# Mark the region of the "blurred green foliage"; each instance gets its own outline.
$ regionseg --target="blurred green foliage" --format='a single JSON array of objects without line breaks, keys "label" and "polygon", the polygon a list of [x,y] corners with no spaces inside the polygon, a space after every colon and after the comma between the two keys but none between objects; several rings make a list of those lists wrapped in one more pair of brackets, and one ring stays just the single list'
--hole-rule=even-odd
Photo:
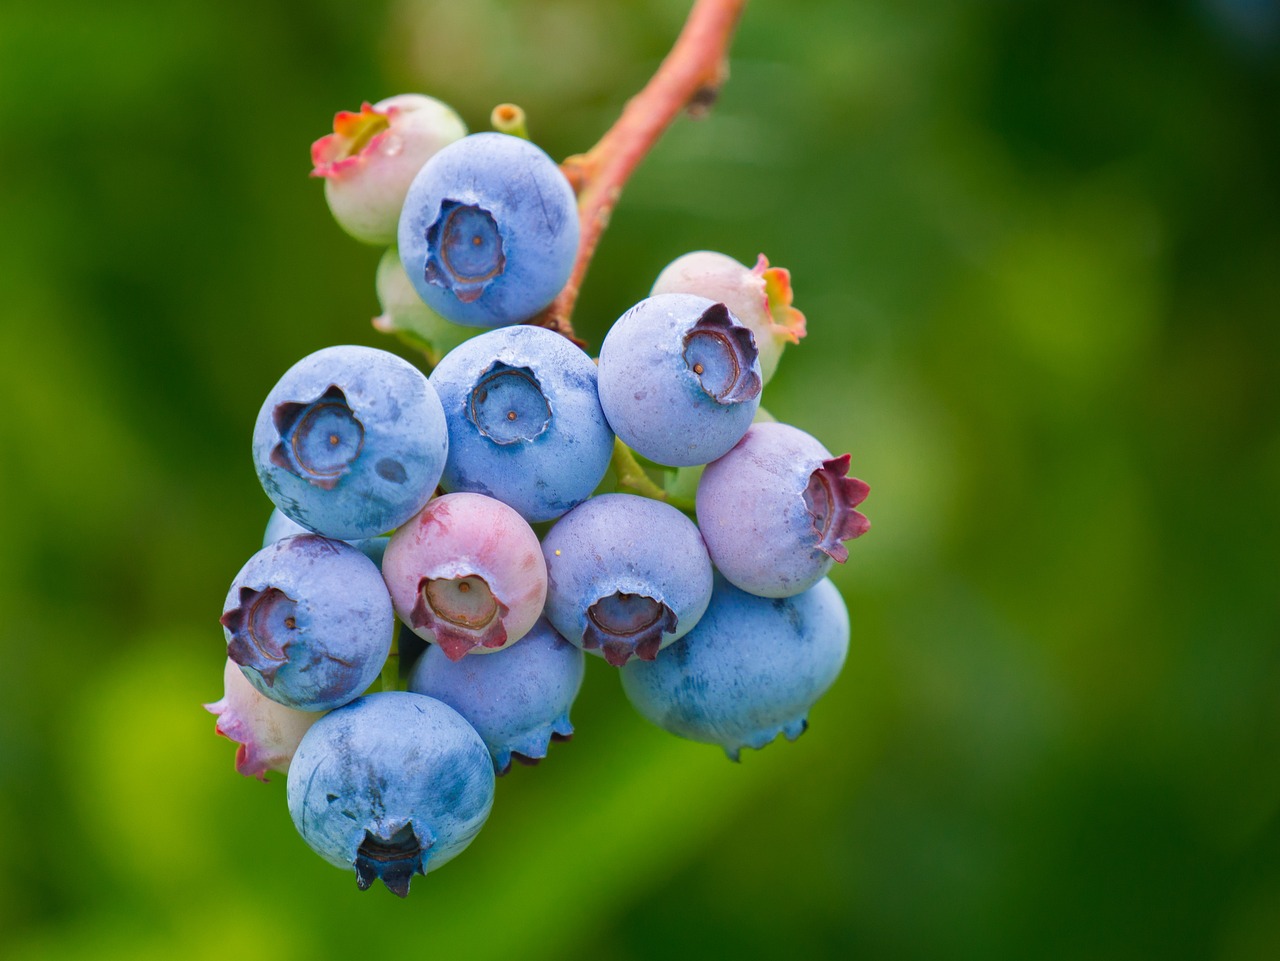
[{"label": "blurred green foliage", "polygon": [[422,953],[450,957],[1212,958],[1234,961],[1280,957],[1280,430],[1280,11],[1268,0],[1107,3],[752,0],[735,43],[731,79],[708,120],[677,123],[631,181],[588,279],[577,323],[594,342],[669,260],[691,248],[718,248],[749,262],[761,250],[792,271],[811,336],[787,355],[764,401],[773,413],[852,453],[874,527],[836,576],[853,612],[854,642],[846,671],[802,738],[728,764],[716,749],[670,739],[631,713],[609,668],[594,659],[574,718],[580,733],[539,768],[501,780],[492,821],[463,858],[416,884],[408,902],[356,885],[306,850],[285,811],[283,783],[242,780],[199,703],[219,697],[223,644],[217,619],[227,583],[257,543],[269,510],[250,469],[249,433],[262,396],[296,358],[333,342],[396,346],[370,329],[377,251],[351,242],[330,222],[306,152],[336,110],[410,89],[441,96],[480,129],[495,102],[520,102],[535,138],[556,157],[585,149],[651,73],[680,26],[686,3],[573,0],[283,4],[53,0],[0,6],[0,194],[4,214],[0,330],[0,955],[7,959],[301,959]]}]

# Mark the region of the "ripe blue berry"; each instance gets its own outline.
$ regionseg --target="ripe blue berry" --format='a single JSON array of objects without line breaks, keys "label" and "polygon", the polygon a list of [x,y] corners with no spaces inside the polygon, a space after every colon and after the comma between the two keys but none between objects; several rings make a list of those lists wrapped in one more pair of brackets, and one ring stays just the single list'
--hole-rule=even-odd
[{"label": "ripe blue berry", "polygon": [[399,897],[407,896],[412,876],[436,869],[462,851],[478,833],[490,813],[494,795],[494,770],[489,754],[478,734],[456,711],[435,699],[407,692],[386,692],[367,695],[321,718],[308,730],[296,752],[288,774],[287,798],[290,814],[302,838],[331,865],[354,870],[362,891],[379,879]]},{"label": "ripe blue berry", "polygon": [[784,597],[803,592],[825,576],[835,562],[845,562],[849,553],[843,541],[855,538],[869,530],[868,518],[855,509],[867,495],[869,487],[859,479],[847,477],[850,455],[836,458],[812,436],[792,426],[779,423],[754,423],[734,449],[705,468],[695,497],[699,526],[714,564],[729,581],[745,591],[767,597]]},{"label": "ripe blue berry", "polygon": [[497,774],[505,774],[513,759],[532,765],[546,756],[550,740],[567,740],[574,731],[568,713],[581,685],[585,669],[583,652],[563,639],[544,617],[518,642],[491,657],[467,657],[457,661],[450,660],[439,646],[431,645],[416,663],[409,681],[409,690],[436,698],[457,710],[476,730],[488,746]]},{"label": "ripe blue berry", "polygon": [[317,351],[295,364],[271,390],[258,415],[252,447],[259,478],[268,496],[283,513],[302,526],[337,539],[358,539],[384,534],[408,520],[428,501],[440,479],[447,452],[447,429],[439,400],[424,374],[404,360],[387,352],[359,346],[340,346]]},{"label": "ripe blue berry", "polygon": [[[314,533],[286,516],[277,508],[273,508],[264,532],[262,546],[265,547],[278,541],[297,534]],[[381,565],[382,558],[389,539],[389,534],[377,537],[365,538],[347,542],[358,549],[377,565]]]},{"label": "ripe blue berry", "polygon": [[677,467],[705,464],[727,452],[744,434],[758,406],[762,378],[753,334],[720,303],[690,294],[664,294],[642,300],[615,323],[601,345],[598,374],[600,402],[609,423],[620,439],[636,452],[660,464]]},{"label": "ripe blue berry", "polygon": [[446,490],[483,492],[512,506],[530,523],[555,519],[591,495],[609,466],[615,440],[598,402],[595,363],[567,339],[541,327],[515,326],[487,332],[452,350],[430,375],[444,408],[449,432],[449,454],[441,483]]},{"label": "ripe blue berry", "polygon": [[655,662],[631,661],[622,672],[622,685],[629,700],[644,717],[673,734],[696,741],[721,745],[735,762],[742,747],[760,749],[782,733],[792,741],[806,730],[809,708],[833,684],[845,660],[849,641],[849,619],[844,602],[831,580],[823,580],[804,593],[784,599],[768,599],[745,593],[718,576],[708,609],[691,633],[661,652]]},{"label": "ripe blue berry", "polygon": [[425,302],[447,320],[470,326],[493,327],[522,322],[549,304],[568,280],[577,250],[579,232],[576,199],[569,184],[553,160],[528,141],[496,132],[469,135],[441,150],[424,165],[409,189],[399,223],[398,244],[404,269]]},{"label": "ripe blue berry", "polygon": [[305,533],[276,542],[254,554],[232,582],[221,619],[228,644],[228,653],[259,692],[283,705],[303,711],[324,711],[346,703],[361,694],[377,677],[390,649],[394,620],[391,602],[376,565],[350,544]]},{"label": "ripe blue berry", "polygon": [[711,593],[712,567],[696,526],[673,506],[629,494],[607,494],[591,498],[562,517],[542,542],[549,583],[545,614],[558,631],[574,644],[601,653],[609,663],[620,667],[633,656],[652,661],[660,649],[690,631],[704,611]]}]

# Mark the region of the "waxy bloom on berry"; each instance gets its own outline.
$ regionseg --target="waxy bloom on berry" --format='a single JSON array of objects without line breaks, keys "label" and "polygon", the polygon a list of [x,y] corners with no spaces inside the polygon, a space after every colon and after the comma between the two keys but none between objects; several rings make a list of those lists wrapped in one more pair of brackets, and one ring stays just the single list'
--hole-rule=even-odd
[{"label": "waxy bloom on berry", "polygon": [[265,771],[287,772],[292,758],[302,737],[314,721],[323,716],[323,712],[304,712],[287,707],[264,696],[250,683],[233,660],[228,657],[224,672],[224,697],[203,707],[217,718],[216,733],[238,743],[235,759],[237,773],[266,781]]},{"label": "waxy bloom on berry", "polygon": [[337,223],[357,240],[372,244],[394,244],[401,209],[410,184],[426,160],[445,146],[467,135],[465,124],[451,108],[434,98],[416,94],[402,94],[372,104],[364,103],[358,112],[340,111],[334,117],[334,132],[316,140],[312,147],[313,176],[325,178],[325,195]]}]

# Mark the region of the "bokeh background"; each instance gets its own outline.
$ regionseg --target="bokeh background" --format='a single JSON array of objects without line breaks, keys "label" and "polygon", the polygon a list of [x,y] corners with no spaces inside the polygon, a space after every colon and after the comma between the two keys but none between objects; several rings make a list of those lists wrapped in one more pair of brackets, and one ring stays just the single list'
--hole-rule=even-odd
[{"label": "bokeh background", "polygon": [[228,582],[258,543],[269,509],[249,462],[250,429],[264,393],[295,359],[334,342],[397,347],[371,329],[375,251],[352,242],[329,220],[307,153],[336,110],[411,89],[439,95],[481,130],[495,102],[522,103],[537,141],[558,158],[588,147],[655,68],[683,21],[683,0],[415,0],[288,3],[52,0],[0,6],[0,952],[6,960],[432,956],[469,958],[800,957],[1078,959],[1280,957],[1280,333],[1280,8],[1267,0],[1131,2],[752,0],[735,43],[731,80],[708,120],[678,122],[631,181],[588,279],[577,324],[593,342],[674,256],[701,247],[789,266],[811,335],[786,355],[765,405],[853,457],[874,526],[836,576],[853,615],[853,645],[844,675],[812,713],[810,733],[729,764],[717,749],[671,739],[630,712],[611,669],[592,658],[571,744],[500,781],[493,818],[468,853],[399,900],[380,889],[363,894],[294,835],[279,776],[266,785],[240,778],[201,703],[220,697],[224,648],[217,619]]}]

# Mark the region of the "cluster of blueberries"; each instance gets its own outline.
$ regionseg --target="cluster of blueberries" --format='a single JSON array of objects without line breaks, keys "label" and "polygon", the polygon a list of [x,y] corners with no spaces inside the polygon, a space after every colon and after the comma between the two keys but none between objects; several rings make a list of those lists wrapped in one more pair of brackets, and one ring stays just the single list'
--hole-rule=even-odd
[{"label": "cluster of blueberries", "polygon": [[[496,773],[545,757],[550,741],[571,736],[569,710],[583,679],[585,650],[619,668],[625,694],[645,718],[680,736],[719,745],[730,755],[803,732],[810,705],[831,686],[845,659],[850,630],[844,602],[825,574],[869,524],[857,508],[868,488],[812,436],[771,419],[758,405],[783,347],[804,334],[785,271],[708,252],[685,255],[664,270],[650,294],[613,324],[595,361],[566,337],[527,322],[553,301],[571,274],[579,232],[575,193],[555,162],[525,139],[500,133],[467,135],[453,111],[431,98],[408,94],[336,116],[334,133],[316,142],[312,155],[338,223],[362,241],[397,244],[379,268],[380,326],[432,346],[438,360],[429,376],[390,352],[348,345],[323,349],[292,366],[268,394],[254,427],[253,453],[259,480],[275,507],[260,549],[235,576],[224,605],[225,697],[211,706],[219,732],[238,742],[236,768],[247,776],[286,771],[288,808],[306,843],[367,888],[377,879],[403,897],[413,876],[440,866],[466,847],[490,814]],[[421,649],[404,689],[371,693],[391,654],[399,621],[399,658]],[[650,496],[610,491],[642,464]]]}]

